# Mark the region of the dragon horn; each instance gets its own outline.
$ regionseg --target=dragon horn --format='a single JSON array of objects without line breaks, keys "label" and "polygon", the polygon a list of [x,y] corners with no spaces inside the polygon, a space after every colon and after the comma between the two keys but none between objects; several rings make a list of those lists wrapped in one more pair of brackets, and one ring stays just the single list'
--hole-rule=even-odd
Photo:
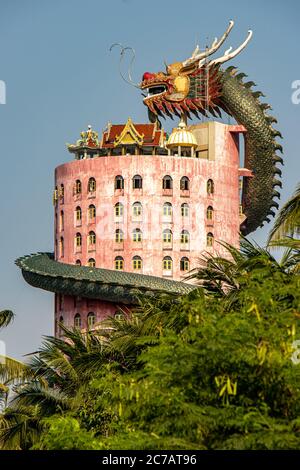
[{"label": "dragon horn", "polygon": [[230,19],[228,28],[220,39],[216,38],[215,39],[209,48],[206,48],[205,52],[197,53],[198,52],[197,48],[196,48],[191,57],[184,61],[183,64],[184,67],[207,57],[211,55],[217,51],[224,42],[229,34],[234,25],[234,21]]},{"label": "dragon horn", "polygon": [[219,58],[212,61],[211,64],[220,64],[225,62],[233,58],[239,54],[246,46],[250,40],[253,34],[252,30],[249,30],[248,33],[247,37],[243,43],[236,49],[232,52],[231,51],[230,53],[231,49],[228,49],[223,56]]}]

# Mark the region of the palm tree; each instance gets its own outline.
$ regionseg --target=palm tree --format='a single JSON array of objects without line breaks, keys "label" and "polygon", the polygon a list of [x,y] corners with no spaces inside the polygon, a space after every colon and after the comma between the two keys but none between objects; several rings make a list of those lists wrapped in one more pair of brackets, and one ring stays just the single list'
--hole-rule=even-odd
[{"label": "palm tree", "polygon": [[146,297],[140,300],[141,304],[131,316],[126,316],[121,320],[111,318],[102,323],[99,330],[83,332],[78,329],[69,329],[61,323],[60,326],[65,338],[46,337],[41,347],[37,352],[32,354],[27,364],[30,373],[14,387],[14,396],[5,411],[0,418],[0,441],[3,449],[29,449],[36,441],[44,419],[58,413],[76,412],[81,405],[91,380],[95,378],[100,371],[111,367],[123,372],[140,367],[137,360],[139,353],[150,344],[154,344],[164,327],[172,325],[178,326],[180,322],[180,316],[168,318],[167,311],[174,299],[166,297],[159,299],[151,300]]},{"label": "palm tree", "polygon": [[292,237],[295,235],[299,235],[300,231],[300,185],[299,183],[294,194],[286,203],[282,208],[278,214],[275,221],[274,226],[271,231],[269,237],[269,242],[275,242],[286,237]]},{"label": "palm tree", "polygon": [[225,242],[218,243],[225,248],[228,253],[226,257],[216,254],[204,253],[199,260],[199,266],[190,272],[186,279],[196,279],[207,295],[211,294],[215,296],[226,298],[240,290],[243,283],[247,276],[255,271],[266,269],[272,271],[288,272],[296,262],[295,258],[291,256],[285,256],[278,262],[269,250],[264,248],[242,236],[239,249]]},{"label": "palm tree", "polygon": [[101,366],[109,360],[107,350],[103,336],[97,333],[89,332],[84,333],[77,329],[70,330],[61,324],[60,326],[64,333],[64,339],[52,337],[46,337],[40,349],[35,353],[31,354],[26,366],[29,372],[21,381],[14,386],[14,395],[9,404],[0,418],[0,442],[3,449],[30,449],[37,439],[44,419],[58,413],[76,411],[82,401],[82,397],[89,384],[90,380],[95,372],[100,370]]},{"label": "palm tree", "polygon": [[[12,388],[15,384],[23,382],[27,378],[33,376],[30,370],[26,365],[19,361],[2,354],[0,354],[0,411],[6,408],[8,403],[9,398],[9,394]],[[13,312],[9,310],[4,310],[0,312],[0,329],[8,326],[14,318]],[[0,418],[1,421],[1,415]]]}]

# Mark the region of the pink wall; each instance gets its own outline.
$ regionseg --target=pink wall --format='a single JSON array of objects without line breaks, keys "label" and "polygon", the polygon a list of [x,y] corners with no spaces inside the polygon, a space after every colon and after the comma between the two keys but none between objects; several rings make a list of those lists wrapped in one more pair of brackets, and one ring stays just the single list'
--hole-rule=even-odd
[{"label": "pink wall", "polygon": [[108,302],[91,299],[78,298],[71,296],[55,294],[55,335],[58,336],[59,334],[58,321],[59,323],[62,316],[63,322],[67,327],[74,327],[74,317],[77,312],[81,315],[81,325],[82,329],[87,329],[87,318],[89,313],[92,312],[96,315],[96,324],[104,320],[108,317],[114,316],[116,312],[122,312],[126,315],[128,311],[128,307]]},{"label": "pink wall", "polygon": [[[220,240],[239,246],[239,157],[238,140],[233,127],[217,123],[215,135],[216,160],[212,161],[206,159],[185,157],[136,155],[99,157],[94,159],[74,160],[55,168],[55,183],[58,188],[64,184],[64,200],[59,199],[55,207],[57,222],[55,229],[57,241],[64,238],[64,255],[61,257],[56,247],[56,259],[62,262],[74,264],[78,258],[85,266],[90,258],[96,259],[96,267],[114,269],[114,258],[121,255],[124,259],[124,271],[132,271],[132,256],[139,255],[143,261],[142,273],[157,276],[163,276],[162,261],[164,256],[170,256],[173,261],[172,279],[181,280],[183,274],[180,270],[180,259],[184,256],[190,260],[190,269],[197,267],[198,259],[202,252],[216,250],[224,255],[224,251],[215,241]],[[171,229],[173,233],[173,245],[170,250],[163,249],[162,238],[162,229]],[[173,179],[173,194],[165,195],[162,189],[162,178],[169,174]],[[139,221],[133,221],[132,206],[134,202],[140,202],[143,207],[143,218]],[[114,205],[120,201],[124,206],[124,216],[116,223],[114,215]],[[134,228],[140,228],[144,234],[142,244],[133,243],[131,234]],[[170,202],[174,208],[172,220],[164,218],[162,209],[165,202]],[[190,233],[190,245],[184,251],[180,241],[180,234],[183,229]],[[117,246],[114,240],[116,228],[122,228],[125,237],[123,246]],[[180,190],[180,178],[186,175],[190,180],[190,191],[186,194]],[[116,175],[122,175],[124,179],[124,191],[114,191],[114,181]],[[87,214],[89,204],[95,204],[97,212],[96,220],[89,224]],[[87,236],[92,229],[96,234],[96,244],[92,251],[88,251]],[[143,178],[143,186],[142,190],[132,188],[132,177],[137,174]],[[97,186],[94,195],[87,194],[88,181],[90,177],[95,177]],[[107,304],[99,302],[95,307],[98,317],[107,315]],[[82,236],[82,252],[76,252],[74,239],[76,232],[80,232]],[[77,206],[82,207],[82,226],[76,226],[74,213]],[[64,309],[70,323],[75,310],[73,299]],[[78,196],[72,195],[76,179],[82,180],[82,194]],[[186,219],[181,218],[181,206],[185,202],[190,207],[190,216]],[[214,248],[207,248],[206,241],[208,231],[213,233],[215,239]],[[207,196],[207,179],[214,180],[214,196]],[[212,206],[214,210],[214,221],[206,221],[206,211],[208,206]],[[64,212],[64,227],[59,227],[60,211]],[[89,307],[81,307],[85,316]],[[115,308],[110,306],[108,310],[114,312]]]}]

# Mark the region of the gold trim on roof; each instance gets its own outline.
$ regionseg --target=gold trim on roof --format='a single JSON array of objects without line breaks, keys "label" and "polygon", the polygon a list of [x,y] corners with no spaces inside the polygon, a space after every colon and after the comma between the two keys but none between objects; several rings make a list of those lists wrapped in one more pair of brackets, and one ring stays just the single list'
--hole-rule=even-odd
[{"label": "gold trim on roof", "polygon": [[136,144],[142,147],[144,138],[144,134],[140,134],[135,127],[131,119],[132,118],[128,118],[127,122],[122,131],[120,135],[115,137],[114,143],[114,147],[120,146],[121,145],[125,145]]}]

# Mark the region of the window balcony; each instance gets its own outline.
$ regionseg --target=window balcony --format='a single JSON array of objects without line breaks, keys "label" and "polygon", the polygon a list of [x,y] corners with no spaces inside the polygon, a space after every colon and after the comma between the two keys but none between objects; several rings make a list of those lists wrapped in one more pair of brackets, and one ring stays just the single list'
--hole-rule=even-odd
[{"label": "window balcony", "polygon": [[214,225],[214,220],[212,219],[206,219],[206,226],[209,227],[213,227]]},{"label": "window balcony", "polygon": [[162,248],[165,252],[165,250],[170,251],[168,250],[173,250],[173,243],[172,241],[170,242],[163,242],[162,244]]},{"label": "window balcony", "polygon": [[190,244],[188,243],[181,243],[180,246],[180,251],[190,251]]},{"label": "window balcony", "polygon": [[114,195],[117,196],[124,196],[124,188],[119,188],[121,189],[115,189],[114,191]]},{"label": "window balcony", "polygon": [[114,241],[114,243],[113,247],[114,251],[123,251],[124,249],[124,241],[118,242]]},{"label": "window balcony", "polygon": [[163,274],[162,272],[163,277],[171,277],[173,276],[173,272],[171,268],[171,270],[163,269]]},{"label": "window balcony", "polygon": [[136,215],[138,214],[133,214],[132,217],[132,222],[136,222],[139,223],[143,222],[143,216],[142,214]]},{"label": "window balcony", "polygon": [[167,214],[163,214],[162,217],[162,222],[164,223],[168,223],[172,224],[173,222],[173,215],[171,214],[165,215]]},{"label": "window balcony", "polygon": [[82,194],[80,193],[74,193],[73,197],[74,201],[74,202],[79,201],[83,200],[82,199]]},{"label": "window balcony", "polygon": [[180,197],[190,197],[190,190],[188,189],[181,189],[180,192]]},{"label": "window balcony", "polygon": [[88,199],[92,199],[96,197],[96,191],[91,191],[89,192],[88,193],[88,197],[87,195]]},{"label": "window balcony", "polygon": [[143,188],[133,188],[132,191],[136,198],[137,197],[142,196],[143,194]]},{"label": "window balcony", "polygon": [[162,195],[165,196],[173,196],[173,189],[171,188],[163,188],[162,191]]}]

